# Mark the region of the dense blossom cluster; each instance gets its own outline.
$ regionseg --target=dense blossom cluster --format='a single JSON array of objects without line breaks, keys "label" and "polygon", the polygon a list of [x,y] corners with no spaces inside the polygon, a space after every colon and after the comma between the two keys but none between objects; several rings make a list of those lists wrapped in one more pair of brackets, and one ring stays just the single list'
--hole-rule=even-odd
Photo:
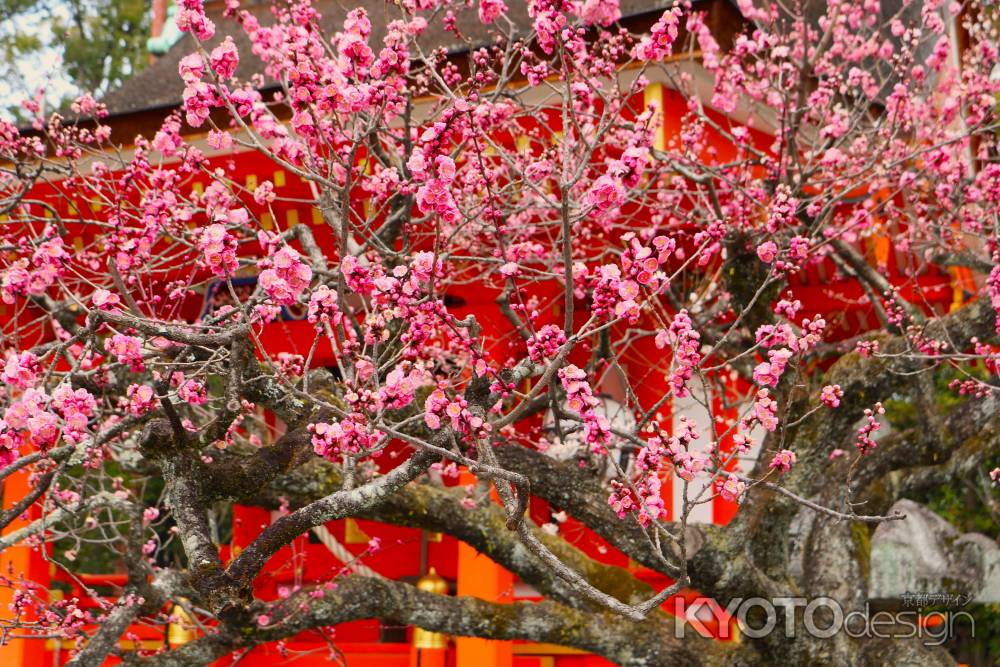
[{"label": "dense blossom cluster", "polygon": [[19,297],[32,296],[41,296],[64,272],[66,264],[70,256],[66,250],[62,238],[43,241],[31,254],[31,258],[22,257],[14,260],[0,275],[0,298],[4,303],[13,304]]},{"label": "dense blossom cluster", "polygon": [[33,386],[42,368],[40,361],[33,353],[26,351],[19,354],[13,352],[9,354],[0,373],[0,380],[10,386],[21,389],[26,389]]},{"label": "dense blossom cluster", "polygon": [[132,372],[142,372],[145,368],[142,357],[142,340],[137,337],[121,334],[115,334],[105,341],[105,349],[116,358],[118,362],[128,366]]},{"label": "dense blossom cluster", "polygon": [[21,444],[21,438],[17,431],[13,428],[4,420],[0,418],[0,465],[6,466],[13,462],[18,457]]},{"label": "dense blossom cluster", "polygon": [[321,285],[311,292],[307,311],[309,322],[317,326],[317,330],[322,330],[327,325],[335,326],[339,323],[340,315],[337,292],[326,285]]},{"label": "dense blossom cluster", "polygon": [[279,249],[269,258],[261,261],[259,265],[262,269],[258,280],[261,287],[271,298],[276,303],[282,305],[294,304],[309,284],[312,277],[312,270],[302,259],[298,252],[288,246],[284,246]]},{"label": "dense blossom cluster", "polygon": [[770,387],[776,387],[785,369],[790,358],[793,354],[791,350],[782,348],[777,350],[772,349],[767,352],[768,362],[762,362],[756,366],[753,372],[753,376],[754,380],[758,385]]},{"label": "dense blossom cluster", "polygon": [[183,31],[193,33],[199,40],[204,41],[212,38],[215,33],[215,25],[205,14],[202,0],[184,0],[177,12],[176,17],[177,26]]},{"label": "dense blossom cluster", "polygon": [[719,486],[719,495],[726,500],[731,501],[735,501],[743,494],[746,489],[746,483],[738,478],[735,474],[729,473],[724,480]]},{"label": "dense blossom cluster", "polygon": [[[44,488],[38,506],[80,520],[81,529],[40,522],[30,545],[120,529],[100,505],[134,508],[137,562],[163,564],[168,542],[192,550],[203,518],[183,515],[183,487],[250,459],[261,479],[302,463],[337,468],[352,485],[385,484],[386,473],[423,448],[439,459],[419,472],[437,480],[495,468],[502,447],[524,446],[596,481],[615,515],[667,540],[679,532],[654,523],[690,520],[695,508],[788,484],[815,499],[829,484],[813,484],[816,460],[836,474],[871,462],[888,400],[915,400],[908,378],[924,375],[949,386],[967,404],[998,392],[1000,312],[1000,168],[996,164],[997,45],[972,38],[957,72],[945,16],[958,10],[937,0],[881,23],[877,2],[834,2],[818,22],[787,20],[788,3],[737,2],[749,24],[722,44],[695,2],[674,3],[631,35],[619,0],[478,0],[469,4],[403,0],[377,13],[353,8],[331,32],[308,0],[276,4],[267,19],[231,0],[221,9],[244,34],[219,36],[202,0],[181,0],[175,22],[198,49],[178,60],[181,106],[126,152],[111,145],[103,106],[84,95],[72,107],[95,123],[70,123],[29,100],[30,136],[1,121],[0,220],[0,471],[31,451],[30,479]],[[39,625],[59,637],[82,638],[100,618],[70,598],[38,610]],[[289,618],[263,602],[247,619],[278,636]],[[150,507],[136,480],[158,470],[170,503]],[[455,507],[475,513],[485,502],[471,483]],[[461,54],[441,46],[467,43],[469,20],[481,45]],[[800,447],[803,432],[831,434],[811,451]],[[267,169],[238,174],[241,159],[262,161]],[[674,53],[698,53],[698,77]],[[18,614],[34,604],[21,592],[13,600]],[[888,378],[870,392],[865,372]]]},{"label": "dense blossom cluster", "polygon": [[591,387],[587,380],[587,373],[576,366],[571,364],[560,369],[558,373],[561,384],[566,394],[566,407],[581,417],[583,422],[584,436],[585,441],[595,453],[604,453],[604,448],[611,440],[610,424],[606,416],[599,411],[602,402],[593,395]]},{"label": "dense blossom cluster", "polygon": [[377,430],[368,431],[366,416],[359,414],[353,414],[342,420],[331,422],[324,422],[309,424],[308,429],[312,436],[311,440],[315,453],[325,458],[335,461],[344,455],[358,457],[363,456],[376,448],[385,435]]},{"label": "dense blossom cluster", "polygon": [[671,345],[674,353],[673,368],[669,381],[675,396],[682,398],[690,394],[687,384],[692,378],[695,369],[701,361],[702,357],[700,351],[700,334],[694,329],[692,321],[686,309],[676,314],[667,330],[659,332],[656,337],[656,346],[661,349]]},{"label": "dense blossom cluster", "polygon": [[605,318],[624,317],[633,325],[641,316],[641,293],[644,288],[653,294],[660,292],[668,283],[660,270],[660,265],[667,261],[676,248],[676,241],[665,236],[658,236],[653,239],[651,246],[643,245],[631,232],[622,237],[627,246],[622,254],[621,268],[615,265],[599,266],[593,278],[593,309],[596,314]]},{"label": "dense blossom cluster", "polygon": [[636,57],[642,60],[651,61],[660,60],[671,55],[673,43],[678,38],[680,22],[682,13],[679,7],[675,7],[666,11],[652,27],[649,35],[643,37],[635,50]]},{"label": "dense blossom cluster", "polygon": [[236,71],[239,61],[239,57],[238,52],[231,36],[227,36],[224,41],[211,52],[210,62],[212,68],[219,77],[223,79],[228,79],[232,78]]},{"label": "dense blossom cluster", "polygon": [[449,396],[447,390],[447,384],[441,382],[436,389],[424,400],[424,420],[428,427],[434,430],[439,430],[444,424],[460,434],[474,438],[486,437],[491,429],[491,425],[481,417],[473,414],[469,409],[468,401],[463,396]]},{"label": "dense blossom cluster", "polygon": [[641,470],[656,471],[659,467],[661,458],[665,457],[673,466],[676,473],[680,478],[686,481],[691,481],[708,465],[708,460],[704,453],[691,450],[692,445],[700,436],[697,428],[693,422],[683,416],[679,419],[680,424],[676,435],[666,437],[660,436],[651,438],[643,449],[639,453],[637,460],[637,467]]},{"label": "dense blossom cluster", "polygon": [[222,224],[217,223],[208,226],[202,232],[199,238],[199,248],[203,254],[203,260],[205,264],[214,274],[222,276],[235,274],[238,267],[238,261],[236,256],[237,244],[236,239],[226,231],[226,227]]},{"label": "dense blossom cluster", "polygon": [[823,386],[820,397],[820,399],[828,408],[837,408],[840,404],[840,399],[844,397],[844,392],[838,384]]},{"label": "dense blossom cluster", "polygon": [[749,432],[755,424],[758,424],[767,430],[772,432],[776,430],[779,424],[777,416],[777,403],[770,393],[770,389],[764,388],[757,391],[750,415],[741,422],[742,429]]},{"label": "dense blossom cluster", "polygon": [[154,390],[150,385],[133,383],[128,388],[126,393],[128,410],[132,415],[140,416],[152,410],[157,405],[158,401]]},{"label": "dense blossom cluster", "polygon": [[542,327],[527,341],[528,354],[532,361],[540,363],[548,359],[553,359],[557,354],[559,350],[567,341],[566,334],[559,325],[550,324]]},{"label": "dense blossom cluster", "polygon": [[180,383],[177,393],[180,399],[191,405],[203,405],[208,401],[207,390],[202,382],[192,379],[188,379]]},{"label": "dense blossom cluster", "polygon": [[637,451],[635,467],[637,474],[635,488],[639,494],[639,502],[632,505],[631,496],[620,486],[613,486],[609,502],[615,509],[619,516],[624,517],[632,508],[637,511],[636,519],[643,525],[664,517],[667,511],[661,492],[661,476],[666,466],[684,482],[690,482],[709,467],[709,457],[703,452],[693,449],[693,444],[700,436],[697,426],[685,417],[681,415],[676,435],[668,435],[662,432],[648,439],[646,445]]}]

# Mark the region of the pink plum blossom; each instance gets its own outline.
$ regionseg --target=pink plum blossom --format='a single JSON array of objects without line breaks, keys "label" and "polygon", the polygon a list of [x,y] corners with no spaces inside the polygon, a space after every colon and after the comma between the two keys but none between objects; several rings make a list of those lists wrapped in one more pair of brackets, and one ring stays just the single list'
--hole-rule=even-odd
[{"label": "pink plum blossom", "polygon": [[221,44],[213,49],[210,55],[210,60],[211,66],[218,76],[224,80],[232,78],[235,72],[239,62],[239,55],[231,36],[227,36]]},{"label": "pink plum blossom", "polygon": [[283,305],[288,305],[296,302],[311,280],[312,276],[312,270],[307,264],[303,262],[299,253],[287,246],[283,246],[271,256],[270,262],[261,266],[269,266],[259,276],[259,284],[275,303]]},{"label": "pink plum blossom", "polygon": [[796,457],[795,453],[787,449],[783,449],[773,456],[768,468],[777,469],[780,473],[784,473],[788,472],[796,461]]},{"label": "pink plum blossom", "polygon": [[767,264],[773,263],[777,256],[778,248],[776,244],[772,241],[768,241],[763,243],[757,247],[757,254],[761,261]]}]

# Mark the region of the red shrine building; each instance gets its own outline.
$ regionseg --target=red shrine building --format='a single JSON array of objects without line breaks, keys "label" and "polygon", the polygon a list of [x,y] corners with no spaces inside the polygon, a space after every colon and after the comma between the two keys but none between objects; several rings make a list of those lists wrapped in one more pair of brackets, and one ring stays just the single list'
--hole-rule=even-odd
[{"label": "red shrine building", "polygon": [[[258,579],[254,591],[261,599],[274,599],[290,586],[322,582],[352,567],[363,573],[408,581],[432,592],[474,596],[497,602],[537,599],[538,593],[476,550],[447,535],[352,518],[333,522],[298,539],[275,556]],[[594,667],[610,665],[606,660],[564,647],[531,643],[448,637],[418,629],[385,625],[374,619],[339,625],[331,637],[308,632],[285,643],[290,665],[330,665],[330,639],[350,667]],[[156,0],[153,47],[160,54],[147,69],[106,97],[114,140],[127,145],[136,134],[153,135],[164,117],[179,106],[183,85],[177,74],[178,61],[193,50],[192,37],[173,32],[172,11],[163,0]],[[196,135],[189,137],[210,156],[211,168],[222,168],[228,177],[252,190],[258,181],[271,180],[278,196],[271,215],[263,216],[264,226],[314,225],[321,241],[324,225],[319,211],[306,203],[315,199],[308,184],[258,152],[214,152]],[[860,285],[839,276],[832,264],[816,264],[796,278],[795,295],[813,311],[823,312],[840,338],[878,326],[872,306],[866,305]],[[115,573],[84,573],[75,582],[56,575],[40,550],[18,545],[0,554],[0,568],[26,573],[31,580],[50,586],[50,594],[90,599],[94,590],[113,596],[126,577]],[[581,525],[568,518],[560,527],[560,534],[591,557],[626,569],[659,589],[671,583],[663,575],[641,567]],[[472,287],[449,295],[458,318],[474,313],[495,345],[504,346],[512,333],[497,309],[495,289]],[[280,319],[265,327],[260,342],[272,352],[307,354],[315,333],[302,312],[286,307]],[[64,664],[70,647],[55,640],[14,640],[0,650],[0,666],[29,667]],[[974,287],[968,275],[928,270],[915,279],[931,307],[942,313],[960,303]],[[629,350],[627,371],[649,379],[641,383],[639,402],[654,404],[666,386],[660,355],[651,343]],[[247,545],[273,517],[268,509],[238,506],[233,511],[230,542],[221,546],[224,562]],[[662,109],[660,143],[679,130],[678,118],[686,112],[683,99],[663,82],[652,82],[639,103]],[[148,649],[180,645],[198,634],[196,628],[177,607],[178,622],[163,627],[135,626],[133,639]],[[742,27],[742,18],[730,0],[707,0],[696,3],[723,44]],[[905,258],[895,256],[888,238],[875,237],[861,241],[867,258],[899,283],[914,284],[914,276],[904,276]],[[637,31],[654,23],[669,2],[622,1],[623,22]],[[718,498],[695,509],[695,521],[721,524],[733,517],[736,505]],[[285,663],[277,646],[255,648],[238,663],[250,667]],[[4,482],[3,505],[10,508],[27,490],[27,477],[16,475]],[[344,11],[336,2],[318,2],[317,6],[333,32],[343,19]],[[242,53],[251,51],[237,25],[219,19],[217,41],[230,31]],[[680,506],[682,489],[666,478],[662,490],[667,509]],[[738,640],[736,628],[706,621],[701,626],[724,641]],[[448,33],[432,26],[426,37],[431,47],[448,46]],[[534,500],[530,510],[537,523],[548,523],[549,508]],[[334,366],[329,346],[313,355],[314,366]],[[68,213],[92,203],[52,197]],[[210,288],[204,295],[203,311],[212,308],[220,297]],[[683,399],[669,406],[675,421],[687,411]],[[241,63],[241,76],[252,72],[257,62],[250,57]],[[10,590],[0,590],[0,613],[6,613]],[[724,396],[709,396],[721,414]],[[382,544],[377,553],[367,553],[374,537]],[[601,391],[614,401],[616,388],[610,385]],[[88,240],[77,236],[72,241],[80,249]],[[716,148],[723,156],[728,147],[718,139]],[[747,472],[753,455],[738,464]],[[475,37],[475,25],[462,32]],[[205,187],[194,178],[193,191]],[[254,276],[240,278],[252,287]],[[1,303],[0,318],[10,317]],[[59,183],[43,186],[56,192]]]}]

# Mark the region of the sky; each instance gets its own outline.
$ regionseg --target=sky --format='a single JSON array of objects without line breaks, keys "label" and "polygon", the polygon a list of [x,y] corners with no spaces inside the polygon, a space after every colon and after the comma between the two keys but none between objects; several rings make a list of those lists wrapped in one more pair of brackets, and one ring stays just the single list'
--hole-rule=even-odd
[{"label": "sky", "polygon": [[[3,71],[0,77],[0,115],[9,120],[11,116],[5,107],[17,105],[21,100],[32,97],[39,88],[45,88],[47,100],[52,104],[68,95],[76,93],[76,87],[64,76],[61,56],[57,48],[49,47],[41,50],[21,59],[12,65],[12,71]],[[25,12],[0,26],[0,35],[16,34],[43,37],[43,43],[52,44],[49,18],[53,15],[68,18],[68,13],[63,5],[57,2],[48,8]]]}]

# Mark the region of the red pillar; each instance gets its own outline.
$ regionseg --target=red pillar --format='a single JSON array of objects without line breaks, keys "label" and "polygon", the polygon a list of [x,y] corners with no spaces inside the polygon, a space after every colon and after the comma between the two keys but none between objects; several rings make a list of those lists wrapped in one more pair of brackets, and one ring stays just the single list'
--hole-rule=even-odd
[{"label": "red pillar", "polygon": [[[23,587],[18,585],[21,578],[39,585],[36,595],[46,601],[51,582],[50,567],[43,554],[42,547],[29,547],[22,543],[11,547],[0,553],[0,576],[10,580],[11,586],[0,586],[0,618],[7,622],[15,617],[10,608],[15,590]],[[13,639],[0,648],[0,664],[4,667],[33,667],[46,664],[46,641],[39,639]],[[28,472],[23,470],[9,476],[2,484],[3,498],[2,507],[9,509],[31,491]],[[23,515],[15,520],[3,531],[5,535],[22,528],[40,516],[40,509],[36,503]],[[31,611],[21,618],[28,620],[35,618],[35,614]]]},{"label": "red pillar", "polygon": [[[513,593],[514,577],[510,572],[463,542],[458,543],[458,565],[457,594],[477,597],[490,602],[511,602]],[[501,641],[461,637],[456,639],[457,667],[510,667],[513,663],[512,643],[508,641]],[[475,477],[470,473],[462,472],[461,484],[475,483]]]}]

